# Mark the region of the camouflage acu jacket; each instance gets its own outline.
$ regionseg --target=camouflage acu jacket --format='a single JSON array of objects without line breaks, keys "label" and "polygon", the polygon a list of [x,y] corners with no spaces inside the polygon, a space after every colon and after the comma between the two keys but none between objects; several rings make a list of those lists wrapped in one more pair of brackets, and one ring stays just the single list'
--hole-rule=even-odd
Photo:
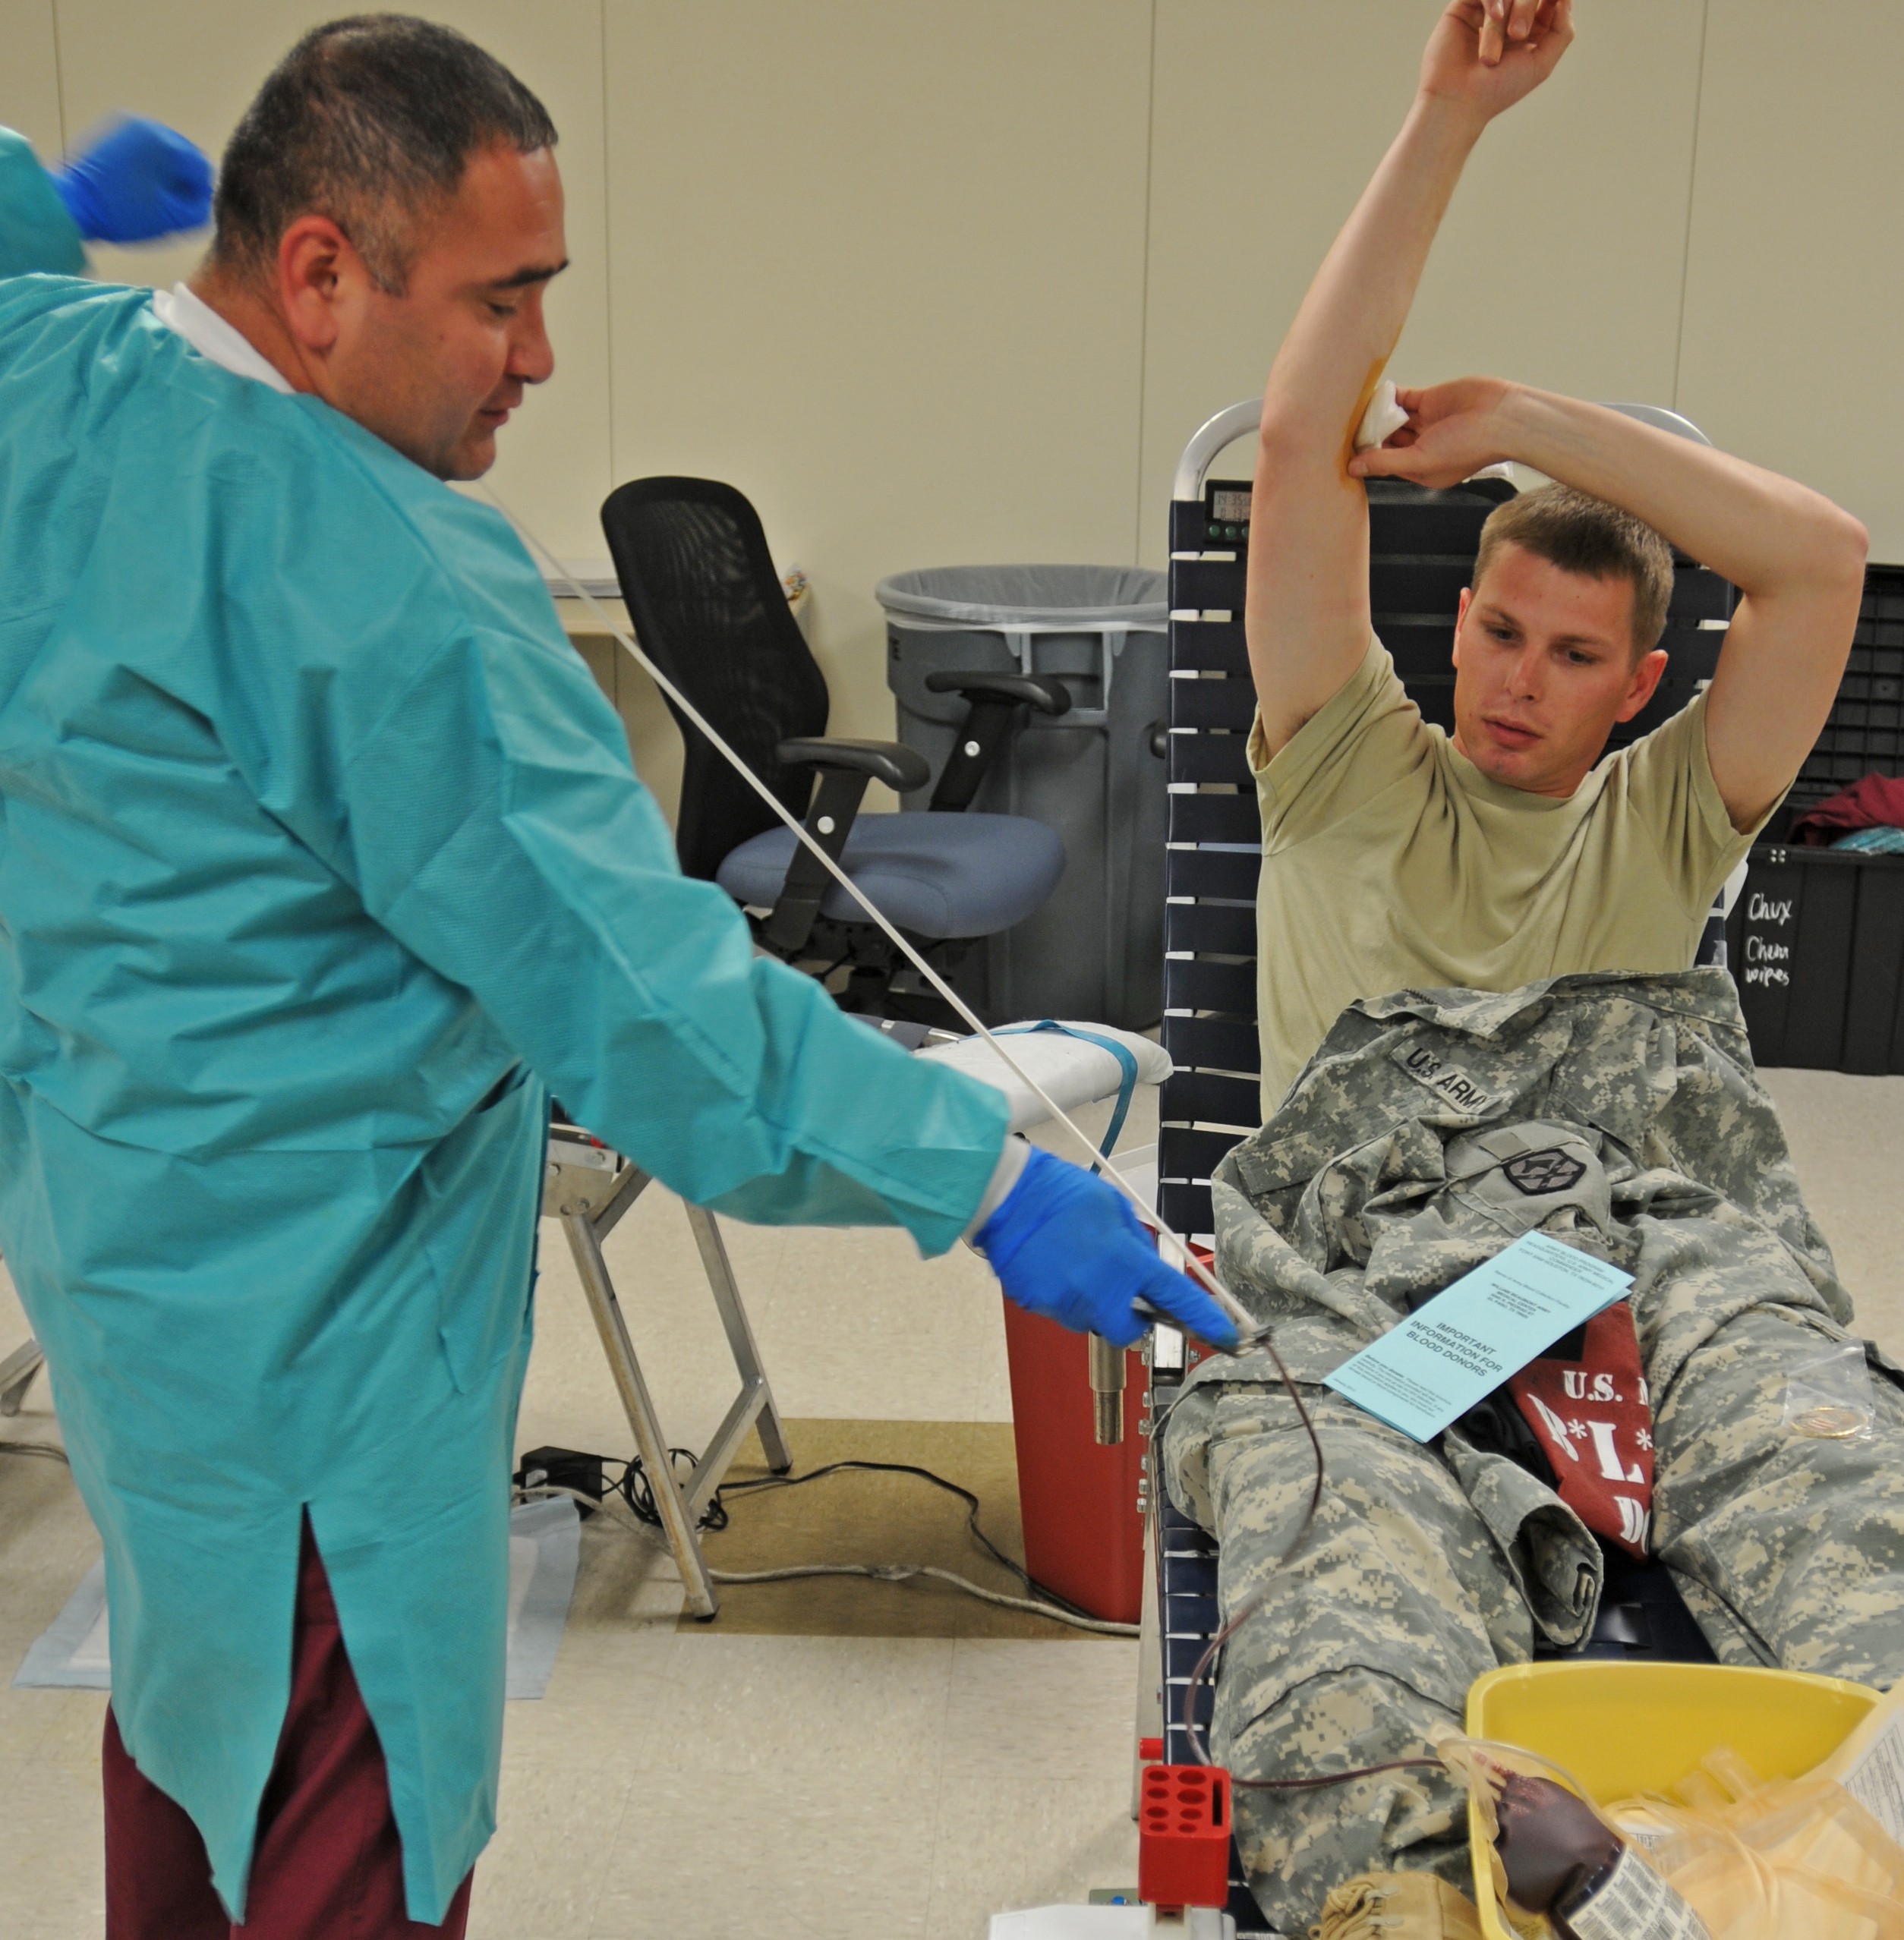
[{"label": "camouflage acu jacket", "polygon": [[[1723,970],[1660,975],[1575,974],[1502,994],[1411,990],[1354,1004],[1340,1017],[1271,1120],[1225,1158],[1213,1183],[1219,1271],[1244,1304],[1275,1326],[1276,1346],[1298,1381],[1316,1383],[1368,1341],[1527,1230],[1543,1229],[1632,1274],[1631,1298],[1656,1411],[1688,1356],[1729,1320],[1750,1307],[1793,1309],[1840,1335],[1852,1313],[1824,1240],[1803,1204],[1774,1109],[1756,1080],[1732,981]],[[1538,1622],[1564,1645],[1590,1625],[1599,1587],[1599,1552],[1585,1529],[1546,1485],[1503,1457],[1477,1449],[1453,1428],[1439,1449],[1508,1559]],[[1205,1364],[1197,1383],[1260,1387],[1275,1377],[1262,1353]],[[1173,1463],[1173,1481],[1199,1509],[1195,1451]]]}]

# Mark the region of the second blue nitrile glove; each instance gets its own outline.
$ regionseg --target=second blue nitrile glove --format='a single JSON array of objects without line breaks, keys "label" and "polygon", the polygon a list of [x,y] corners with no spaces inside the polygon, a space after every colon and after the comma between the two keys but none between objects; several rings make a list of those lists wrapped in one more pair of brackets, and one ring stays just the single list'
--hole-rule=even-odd
[{"label": "second blue nitrile glove", "polygon": [[133,118],[118,121],[61,168],[48,171],[55,188],[84,238],[116,244],[141,243],[205,225],[211,211],[213,172],[207,157],[184,137],[151,120]]},{"label": "second blue nitrile glove", "polygon": [[1140,1297],[1212,1345],[1229,1348],[1237,1341],[1236,1329],[1219,1306],[1185,1276],[1163,1261],[1125,1197],[1101,1178],[1034,1148],[1015,1186],[972,1239],[988,1260],[1008,1297],[1030,1312],[1048,1316],[1077,1331],[1093,1333],[1125,1346],[1141,1337],[1150,1321],[1133,1309]]}]

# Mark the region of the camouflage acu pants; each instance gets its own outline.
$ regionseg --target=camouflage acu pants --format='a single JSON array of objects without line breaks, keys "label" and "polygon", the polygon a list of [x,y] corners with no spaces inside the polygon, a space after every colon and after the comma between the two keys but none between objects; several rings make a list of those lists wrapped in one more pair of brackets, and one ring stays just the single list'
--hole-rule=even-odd
[{"label": "camouflage acu pants", "polygon": [[[1212,1754],[1241,1777],[1307,1777],[1420,1753],[1432,1727],[1461,1725],[1468,1686],[1485,1671],[1530,1656],[1534,1630],[1525,1594],[1534,1559],[1505,1557],[1446,1462],[1318,1387],[1303,1387],[1323,1444],[1329,1482],[1303,1551],[1280,1572],[1271,1566],[1296,1526],[1313,1477],[1308,1441],[1280,1388],[1214,1382],[1189,1390],[1164,1430],[1163,1468],[1176,1500],[1222,1539],[1221,1599],[1226,1614],[1268,1579],[1269,1599],[1228,1647],[1218,1680]],[[1843,1337],[1820,1317],[1770,1306],[1739,1312],[1693,1351],[1657,1403],[1654,1542],[1723,1661],[1818,1671],[1887,1686],[1904,1673],[1904,1390],[1874,1365],[1874,1433],[1862,1442],[1805,1439],[1783,1425],[1785,1370]],[[1423,1771],[1393,1772],[1313,1791],[1237,1791],[1236,1833],[1257,1899],[1285,1932],[1305,1932],[1329,1888],[1363,1869],[1427,1869],[1470,1891],[1464,1798],[1445,1777]]]}]

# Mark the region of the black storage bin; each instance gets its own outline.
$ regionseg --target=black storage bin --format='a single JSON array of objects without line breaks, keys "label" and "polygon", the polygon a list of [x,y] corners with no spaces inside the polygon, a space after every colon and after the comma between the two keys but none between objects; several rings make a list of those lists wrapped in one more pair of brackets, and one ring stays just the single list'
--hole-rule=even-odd
[{"label": "black storage bin", "polygon": [[1831,714],[1789,796],[1751,852],[1747,881],[1728,921],[1728,951],[1757,1063],[1870,1074],[1904,1073],[1904,857],[1793,846],[1784,839],[1806,811],[1868,773],[1899,774],[1904,764],[1904,566],[1871,566],[1854,644]]},{"label": "black storage bin", "polygon": [[1904,1072],[1904,1014],[1899,1004],[1904,970],[1904,856],[1759,844],[1751,852],[1748,880],[1728,921],[1728,953],[1757,1063],[1877,1074]]}]

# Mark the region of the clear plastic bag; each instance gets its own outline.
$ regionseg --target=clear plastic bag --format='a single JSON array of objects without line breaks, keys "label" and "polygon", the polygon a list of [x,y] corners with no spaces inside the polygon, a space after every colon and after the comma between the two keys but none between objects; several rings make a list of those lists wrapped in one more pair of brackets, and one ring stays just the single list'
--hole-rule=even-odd
[{"label": "clear plastic bag", "polygon": [[1873,1433],[1874,1409],[1864,1346],[1861,1341],[1850,1340],[1788,1369],[1784,1406],[1784,1424],[1789,1432],[1815,1438],[1866,1439]]},{"label": "clear plastic bag", "polygon": [[[1904,1848],[1838,1778],[1859,1782],[1848,1756],[1868,1764],[1870,1728],[1855,1735],[1836,1759],[1802,1778],[1764,1781],[1729,1748],[1713,1752],[1667,1797],[1650,1794],[1597,1807],[1562,1767],[1519,1747],[1453,1737],[1436,1746],[1444,1762],[1467,1787],[1471,1807],[1489,1840],[1496,1904],[1525,1940],[1904,1940]],[[1896,1724],[1904,1711],[1894,1694],[1872,1728]]]},{"label": "clear plastic bag", "polygon": [[1904,1850],[1845,1787],[1820,1770],[1798,1779],[1763,1781],[1731,1749],[1713,1752],[1668,1798],[1651,1796],[1609,1806],[1609,1820],[1647,1849],[1654,1867],[1700,1916],[1714,1940],[1904,1940]]}]

